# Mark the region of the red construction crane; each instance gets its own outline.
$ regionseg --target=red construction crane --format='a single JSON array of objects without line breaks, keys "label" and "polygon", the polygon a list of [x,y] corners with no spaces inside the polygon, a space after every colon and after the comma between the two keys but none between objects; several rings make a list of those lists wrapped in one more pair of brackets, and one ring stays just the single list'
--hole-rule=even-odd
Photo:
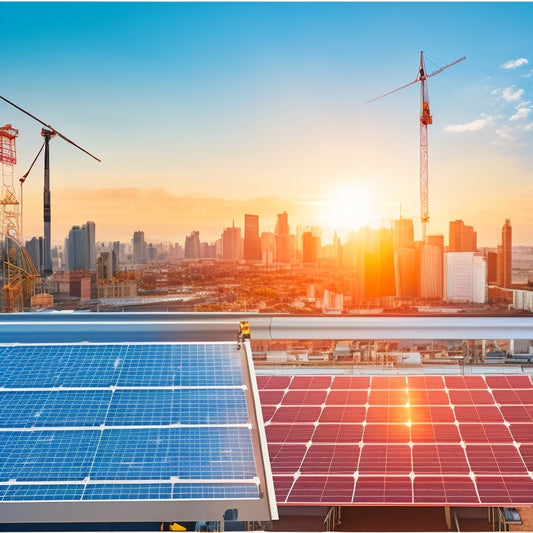
[{"label": "red construction crane", "polygon": [[430,113],[427,83],[427,79],[460,62],[467,58],[463,57],[429,74],[426,73],[424,58],[424,53],[421,51],[419,70],[415,80],[409,83],[370,100],[365,103],[369,103],[384,97],[416,83],[420,82],[420,186],[420,215],[422,226],[422,240],[425,244],[427,240],[427,224],[429,220],[428,193],[428,135],[427,128],[428,124],[432,124],[432,117]]}]

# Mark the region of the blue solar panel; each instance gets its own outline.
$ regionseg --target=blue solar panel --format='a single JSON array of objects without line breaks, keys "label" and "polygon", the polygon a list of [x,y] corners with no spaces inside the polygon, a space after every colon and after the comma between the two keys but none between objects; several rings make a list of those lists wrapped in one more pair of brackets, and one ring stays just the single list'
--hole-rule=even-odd
[{"label": "blue solar panel", "polygon": [[251,428],[241,367],[241,354],[234,344],[134,344],[94,345],[86,344],[0,347],[0,502],[55,501],[216,499],[227,498],[260,498]]}]

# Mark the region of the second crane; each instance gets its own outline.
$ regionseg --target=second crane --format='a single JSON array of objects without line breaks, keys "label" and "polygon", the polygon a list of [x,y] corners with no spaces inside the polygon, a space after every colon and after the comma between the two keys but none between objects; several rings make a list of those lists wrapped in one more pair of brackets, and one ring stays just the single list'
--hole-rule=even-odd
[{"label": "second crane", "polygon": [[463,57],[429,74],[426,71],[424,57],[424,53],[421,51],[419,70],[415,80],[400,87],[368,101],[369,103],[384,97],[416,83],[420,82],[420,183],[420,215],[422,227],[422,242],[427,243],[427,224],[429,220],[428,191],[428,137],[427,126],[432,123],[432,117],[430,112],[428,91],[427,84],[427,79],[460,62],[467,58]]}]

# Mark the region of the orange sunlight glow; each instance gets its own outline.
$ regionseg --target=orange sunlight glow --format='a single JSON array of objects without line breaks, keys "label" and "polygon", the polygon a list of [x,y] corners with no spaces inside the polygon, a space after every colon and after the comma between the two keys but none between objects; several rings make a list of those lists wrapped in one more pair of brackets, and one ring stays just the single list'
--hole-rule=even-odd
[{"label": "orange sunlight glow", "polygon": [[335,190],[330,193],[323,205],[323,209],[322,216],[323,224],[334,230],[344,233],[356,230],[372,223],[377,219],[376,210],[376,204],[373,193],[366,187],[359,185],[352,185]]}]

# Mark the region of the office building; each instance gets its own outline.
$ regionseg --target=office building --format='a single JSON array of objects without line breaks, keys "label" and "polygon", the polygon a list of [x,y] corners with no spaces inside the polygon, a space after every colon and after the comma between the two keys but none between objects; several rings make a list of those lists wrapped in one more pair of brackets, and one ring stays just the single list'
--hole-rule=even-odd
[{"label": "office building", "polygon": [[320,258],[321,242],[321,236],[316,232],[317,228],[306,228],[302,235],[302,262],[309,264],[316,264]]},{"label": "office building", "polygon": [[414,230],[413,219],[401,218],[393,221],[393,245],[395,250],[402,248],[414,248]]},{"label": "office building", "polygon": [[422,244],[420,259],[420,297],[424,299],[441,300],[443,295],[443,252],[440,246],[429,244]]},{"label": "office building", "polygon": [[277,221],[275,227],[275,262],[289,263],[291,260],[291,242],[287,211],[283,213],[277,215]]},{"label": "office building", "polygon": [[506,288],[510,288],[512,283],[512,229],[510,219],[506,219],[501,231],[501,243],[498,247],[497,256],[497,283],[499,287]]},{"label": "office building", "polygon": [[466,302],[483,303],[487,301],[486,289],[487,285],[487,271],[486,260],[482,253],[466,252],[449,252],[444,254],[444,279],[443,296],[445,300]]},{"label": "office building", "polygon": [[193,231],[190,235],[186,237],[185,241],[184,250],[184,259],[200,259],[200,246],[199,231]]},{"label": "office building", "polygon": [[146,263],[147,259],[147,253],[144,232],[139,230],[134,232],[133,239],[133,263],[137,264],[141,264]]},{"label": "office building", "polygon": [[242,247],[241,228],[235,227],[233,223],[232,227],[225,228],[222,235],[222,258],[229,260],[238,260],[242,259]]},{"label": "office building", "polygon": [[258,215],[245,214],[244,241],[244,249],[243,256],[245,260],[252,261],[261,261],[261,244],[259,234],[259,219]]},{"label": "office building", "polygon": [[477,251],[477,232],[475,232],[472,226],[466,226],[462,220],[449,221],[449,243],[448,252],[473,252]]}]

